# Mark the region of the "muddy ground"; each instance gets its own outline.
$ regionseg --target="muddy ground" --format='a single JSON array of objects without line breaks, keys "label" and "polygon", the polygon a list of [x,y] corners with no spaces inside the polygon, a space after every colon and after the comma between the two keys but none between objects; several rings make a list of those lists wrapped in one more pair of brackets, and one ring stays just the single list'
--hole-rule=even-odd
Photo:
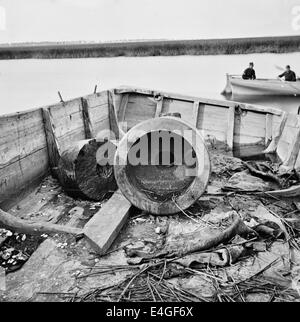
[{"label": "muddy ground", "polygon": [[[5,269],[6,275],[5,281],[6,291],[0,290],[0,301],[219,301],[223,302],[280,301],[299,301],[300,280],[300,213],[299,209],[300,199],[287,199],[271,197],[263,192],[276,188],[276,182],[253,176],[241,160],[236,158],[213,151],[211,155],[212,173],[207,191],[190,209],[171,216],[155,216],[133,209],[128,221],[106,256],[99,257],[85,239],[75,240],[74,236],[53,234],[35,237],[1,230],[0,265]],[[21,218],[83,227],[88,220],[100,209],[104,202],[94,202],[73,199],[65,194],[55,179],[47,177],[38,188],[9,212]],[[207,249],[186,254],[182,253],[170,254],[171,249],[178,251],[181,246],[180,241],[185,240],[184,245],[189,243],[187,236],[199,236],[203,239],[219,234],[232,225],[237,215],[250,229],[255,228],[260,233],[250,236],[241,236],[237,234],[230,240]],[[71,218],[75,210],[82,213],[75,220]],[[164,256],[155,256],[167,250]]]}]

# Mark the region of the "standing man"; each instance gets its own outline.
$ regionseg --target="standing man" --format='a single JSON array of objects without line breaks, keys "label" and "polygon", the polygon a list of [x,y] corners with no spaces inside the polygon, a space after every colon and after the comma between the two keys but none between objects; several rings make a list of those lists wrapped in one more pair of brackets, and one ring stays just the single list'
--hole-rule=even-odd
[{"label": "standing man", "polygon": [[250,62],[249,65],[250,66],[246,69],[245,70],[242,76],[243,79],[247,79],[254,80],[256,79],[256,75],[255,73],[254,66],[253,62]]},{"label": "standing man", "polygon": [[285,72],[284,72],[278,76],[279,78],[284,77],[285,77],[285,81],[294,82],[296,81],[296,76],[295,72],[294,72],[291,70],[289,65],[287,65],[286,68]]}]

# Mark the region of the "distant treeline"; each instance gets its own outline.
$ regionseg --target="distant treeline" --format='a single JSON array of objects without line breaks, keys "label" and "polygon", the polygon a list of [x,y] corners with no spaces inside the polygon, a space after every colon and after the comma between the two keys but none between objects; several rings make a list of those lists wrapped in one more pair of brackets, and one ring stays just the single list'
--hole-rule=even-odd
[{"label": "distant treeline", "polygon": [[188,55],[212,55],[223,54],[227,55],[234,54],[263,53],[283,53],[300,51],[300,36],[289,36],[285,37],[272,37],[250,38],[222,39],[196,40],[168,40],[117,42],[105,43],[56,43],[44,44],[4,45],[0,46],[0,59],[10,59],[41,58],[45,59],[54,58],[73,58],[96,57],[140,56],[165,56]]}]

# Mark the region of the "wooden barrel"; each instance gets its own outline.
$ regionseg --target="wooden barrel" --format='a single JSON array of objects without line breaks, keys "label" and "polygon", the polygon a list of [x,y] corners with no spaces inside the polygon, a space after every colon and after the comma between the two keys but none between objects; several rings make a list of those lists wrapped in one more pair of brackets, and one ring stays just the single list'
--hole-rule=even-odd
[{"label": "wooden barrel", "polygon": [[119,143],[114,162],[114,173],[119,188],[127,199],[134,205],[141,209],[157,215],[176,213],[189,207],[204,193],[210,176],[210,163],[208,151],[200,134],[196,128],[176,117],[162,117],[148,120],[138,124],[128,131]]},{"label": "wooden barrel", "polygon": [[[112,151],[116,152],[116,145],[110,141],[99,141],[95,139],[85,140],[76,142],[63,152],[61,154],[58,166],[58,174],[59,180],[65,191],[72,196],[98,201],[102,199],[108,191],[113,191],[117,189],[113,171],[113,160],[108,164],[106,164],[101,156],[102,155],[101,150],[109,148]],[[109,157],[113,159],[114,153],[106,156],[108,160]]]}]

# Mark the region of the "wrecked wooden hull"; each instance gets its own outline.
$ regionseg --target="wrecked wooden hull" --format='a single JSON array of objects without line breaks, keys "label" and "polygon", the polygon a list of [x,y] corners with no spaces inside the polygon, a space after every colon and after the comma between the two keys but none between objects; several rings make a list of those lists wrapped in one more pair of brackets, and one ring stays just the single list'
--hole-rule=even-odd
[{"label": "wrecked wooden hull", "polygon": [[[232,282],[239,283],[239,290],[231,294],[235,300],[243,292],[243,301],[251,301],[247,282],[258,276],[270,281],[267,291],[265,281],[259,285],[265,293],[256,299],[263,301],[266,291],[272,301],[274,297],[274,290],[288,289],[292,282],[285,276],[278,281],[278,273],[291,271],[290,263],[291,243],[273,223],[280,222],[277,215],[294,212],[294,199],[277,205],[278,197],[267,198],[267,193],[249,195],[222,191],[236,174],[245,174],[246,169],[243,161],[231,156],[233,150],[258,146],[270,152],[277,152],[282,158],[286,156],[285,166],[295,167],[298,163],[299,139],[298,117],[274,109],[232,102],[224,102],[184,96],[157,91],[122,87],[36,110],[2,117],[0,123],[7,132],[0,130],[1,165],[0,170],[0,206],[9,210],[12,225],[5,245],[0,242],[4,255],[10,252],[6,245],[16,239],[15,245],[24,245],[27,258],[21,260],[22,268],[16,272],[13,263],[6,266],[9,270],[0,273],[5,279],[5,292],[0,291],[0,301],[104,301],[108,300],[145,301],[217,301],[216,297],[214,280],[218,279],[223,292],[232,292]],[[118,189],[107,201],[99,202],[70,198],[55,179],[59,157],[72,143],[92,137],[102,138],[110,129],[118,139],[124,135],[118,126],[118,121],[128,122],[130,129],[143,118],[147,120],[164,114],[180,117],[187,124],[193,124],[206,140],[210,154],[211,173],[207,193],[199,198],[196,203],[180,216],[163,216],[158,219],[145,212],[138,212]],[[154,297],[150,287],[143,296],[145,282],[159,287],[162,295],[168,288],[168,277],[172,277],[179,286],[161,299]],[[254,231],[244,224],[250,218],[255,218],[262,232],[270,234],[261,241],[251,243]],[[27,254],[27,247],[33,242],[32,229],[36,232],[65,232],[61,234],[38,236],[45,238]],[[186,255],[174,263],[184,267],[174,270],[167,259],[175,255]],[[195,270],[195,264],[214,266],[214,276],[207,275],[207,270]],[[185,297],[187,284],[198,286],[191,291],[198,296]],[[28,192],[38,183],[33,192],[22,198],[21,191]],[[207,284],[199,286],[199,274],[205,275],[203,281]],[[261,203],[271,207],[276,216],[260,205]],[[273,239],[275,235],[281,238],[270,245],[270,235]],[[128,284],[132,275],[137,277],[135,283]],[[296,298],[295,291],[290,293],[289,301]],[[135,271],[137,265],[142,263],[143,270]],[[295,191],[287,188],[285,193],[293,195]],[[84,238],[75,241],[78,231]],[[0,220],[7,219],[7,214],[3,211]],[[149,279],[149,274],[158,276],[156,280]],[[241,241],[240,234],[245,234],[247,239]],[[153,123],[166,118],[160,118],[147,123]],[[252,177],[257,186],[259,178]],[[7,257],[5,264],[12,259]],[[123,130],[128,131],[123,123]],[[145,263],[139,260],[148,259]]]},{"label": "wrecked wooden hull", "polygon": [[120,87],[38,109],[9,115],[0,116],[0,206],[6,210],[20,198],[22,191],[27,192],[52,170],[53,175],[58,163],[57,151],[63,151],[73,142],[95,137],[100,131],[112,130],[116,134],[116,123],[114,111],[125,132],[141,121],[156,117],[162,114],[175,113],[180,113],[182,120],[191,124],[199,130],[207,143],[211,146],[223,145],[226,150],[232,150],[246,148],[252,146],[258,146],[263,150],[267,148],[267,152],[277,152],[285,167],[292,168],[300,165],[298,138],[300,134],[299,117],[273,108],[228,101],[206,99],[169,93],[161,91],[126,87]]}]

